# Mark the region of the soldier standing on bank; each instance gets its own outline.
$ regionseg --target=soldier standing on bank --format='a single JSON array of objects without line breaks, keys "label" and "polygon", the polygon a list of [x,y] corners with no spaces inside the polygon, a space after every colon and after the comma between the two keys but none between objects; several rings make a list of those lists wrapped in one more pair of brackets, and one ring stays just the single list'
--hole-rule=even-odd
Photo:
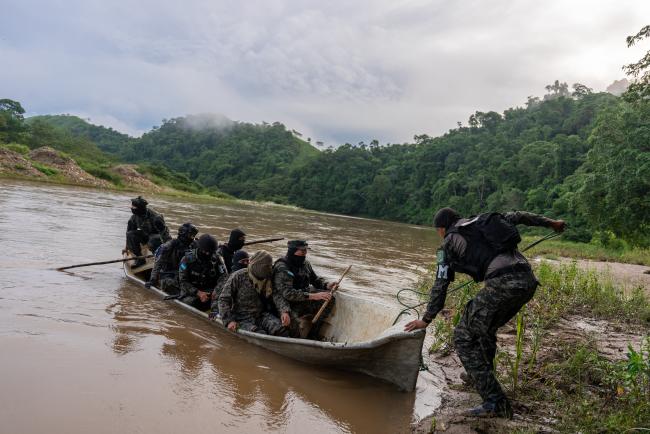
[{"label": "soldier standing on bank", "polygon": [[[293,240],[288,242],[287,254],[275,262],[273,269],[273,291],[282,295],[284,299],[288,301],[291,309],[291,334],[296,337],[305,337],[311,328],[311,332],[311,336],[315,337],[318,331],[318,327],[310,328],[313,316],[320,308],[323,302],[332,298],[331,291],[335,286],[335,282],[328,282],[316,274],[307,258],[308,243],[303,240]],[[322,317],[326,317],[334,303],[330,302]]]},{"label": "soldier standing on bank", "polygon": [[203,311],[207,311],[210,307],[212,299],[217,297],[227,278],[228,274],[221,258],[217,253],[217,240],[209,234],[203,234],[199,238],[194,249],[188,251],[182,259],[179,266],[179,284],[181,292],[180,297],[181,301]]},{"label": "soldier standing on bank", "polygon": [[[136,256],[142,256],[141,244],[146,244],[153,254],[159,246],[171,239],[169,232],[164,220],[163,216],[152,209],[147,207],[148,203],[143,197],[139,196],[131,200],[131,210],[133,214],[129,220],[127,225],[126,240],[126,250],[130,251]],[[136,268],[144,265],[146,261],[140,258],[133,263],[132,268]]]},{"label": "soldier standing on bank", "polygon": [[180,263],[186,252],[190,249],[198,230],[192,223],[186,222],[178,228],[178,237],[165,243],[156,251],[155,261],[149,281],[145,283],[146,288],[157,284],[160,289],[170,294],[177,294],[179,291],[178,274]]},{"label": "soldier standing on bank", "polygon": [[565,222],[525,212],[511,212],[504,215],[496,213],[484,214],[465,220],[452,208],[443,208],[437,212],[434,218],[434,225],[443,240],[442,249],[438,251],[436,279],[430,293],[430,300],[422,320],[410,321],[405,327],[405,331],[426,328],[444,306],[448,286],[454,279],[454,272],[469,274],[476,282],[485,281],[485,286],[465,307],[463,315],[454,332],[454,344],[458,355],[468,375],[483,399],[483,405],[467,411],[470,416],[495,416],[512,418],[512,410],[509,402],[494,374],[493,360],[496,354],[497,330],[508,322],[533,296],[538,283],[527,260],[516,248],[521,239],[515,225],[550,227],[557,232],[565,230]]}]

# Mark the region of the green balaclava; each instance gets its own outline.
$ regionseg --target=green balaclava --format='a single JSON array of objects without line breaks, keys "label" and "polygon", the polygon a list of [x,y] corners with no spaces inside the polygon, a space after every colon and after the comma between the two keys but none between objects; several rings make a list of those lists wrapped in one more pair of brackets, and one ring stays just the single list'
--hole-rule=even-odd
[{"label": "green balaclava", "polygon": [[272,256],[267,251],[261,250],[255,253],[250,257],[249,266],[247,272],[254,284],[257,292],[262,294],[266,297],[270,296],[272,291],[271,280],[273,261]]}]

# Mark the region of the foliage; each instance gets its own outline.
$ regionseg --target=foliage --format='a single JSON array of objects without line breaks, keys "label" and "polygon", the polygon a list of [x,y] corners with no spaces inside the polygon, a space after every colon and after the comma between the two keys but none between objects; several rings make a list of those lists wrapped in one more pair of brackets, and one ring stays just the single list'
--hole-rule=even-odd
[{"label": "foliage", "polygon": [[2,147],[18,153],[24,156],[28,155],[30,150],[26,145],[15,143],[9,143],[5,144],[0,144],[0,147]]},{"label": "foliage", "polygon": [[59,174],[58,170],[43,164],[35,162],[32,162],[32,166],[42,173],[49,177],[52,176]]},{"label": "foliage", "polygon": [[25,131],[25,128],[23,124],[23,117],[25,110],[19,102],[9,99],[0,99],[0,143],[4,142],[7,143],[21,140]]}]

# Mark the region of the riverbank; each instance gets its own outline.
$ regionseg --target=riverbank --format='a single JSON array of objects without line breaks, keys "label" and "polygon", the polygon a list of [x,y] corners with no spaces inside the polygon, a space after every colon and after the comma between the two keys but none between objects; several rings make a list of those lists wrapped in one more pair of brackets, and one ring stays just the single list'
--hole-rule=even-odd
[{"label": "riverbank", "polygon": [[[502,328],[498,336],[499,348],[495,359],[497,376],[512,400],[515,414],[514,420],[473,418],[462,415],[464,410],[480,404],[480,398],[471,387],[461,382],[460,373],[464,371],[453,348],[452,333],[463,307],[479,288],[475,284],[449,295],[445,308],[430,327],[425,350],[429,369],[444,386],[442,406],[412,429],[417,433],[443,432],[452,433],[498,432],[595,432],[621,431],[650,426],[650,300],[642,286],[627,292],[597,271],[581,269],[576,263],[559,264],[543,261],[536,265],[536,273],[541,283],[535,296],[515,319]],[[430,282],[423,282],[424,289]]]},{"label": "riverbank", "polygon": [[207,190],[163,168],[125,164],[117,164],[104,167],[86,166],[87,170],[75,160],[64,153],[46,146],[30,150],[26,146],[16,145],[0,145],[0,178],[89,188],[116,191],[128,191],[143,194],[159,194],[168,196],[200,199],[237,200],[231,196],[216,190]]}]

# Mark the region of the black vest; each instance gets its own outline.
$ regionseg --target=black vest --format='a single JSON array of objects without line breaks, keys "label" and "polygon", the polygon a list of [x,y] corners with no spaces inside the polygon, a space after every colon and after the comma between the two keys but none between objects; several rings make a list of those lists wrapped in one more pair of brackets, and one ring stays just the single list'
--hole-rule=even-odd
[{"label": "black vest", "polygon": [[448,235],[455,233],[461,234],[467,243],[464,258],[456,258],[453,252],[445,252],[454,270],[470,275],[477,282],[483,281],[486,277],[487,268],[498,254],[514,251],[521,239],[516,227],[504,219],[502,215],[497,213],[486,213],[470,219],[469,221],[452,226],[447,232]]}]

